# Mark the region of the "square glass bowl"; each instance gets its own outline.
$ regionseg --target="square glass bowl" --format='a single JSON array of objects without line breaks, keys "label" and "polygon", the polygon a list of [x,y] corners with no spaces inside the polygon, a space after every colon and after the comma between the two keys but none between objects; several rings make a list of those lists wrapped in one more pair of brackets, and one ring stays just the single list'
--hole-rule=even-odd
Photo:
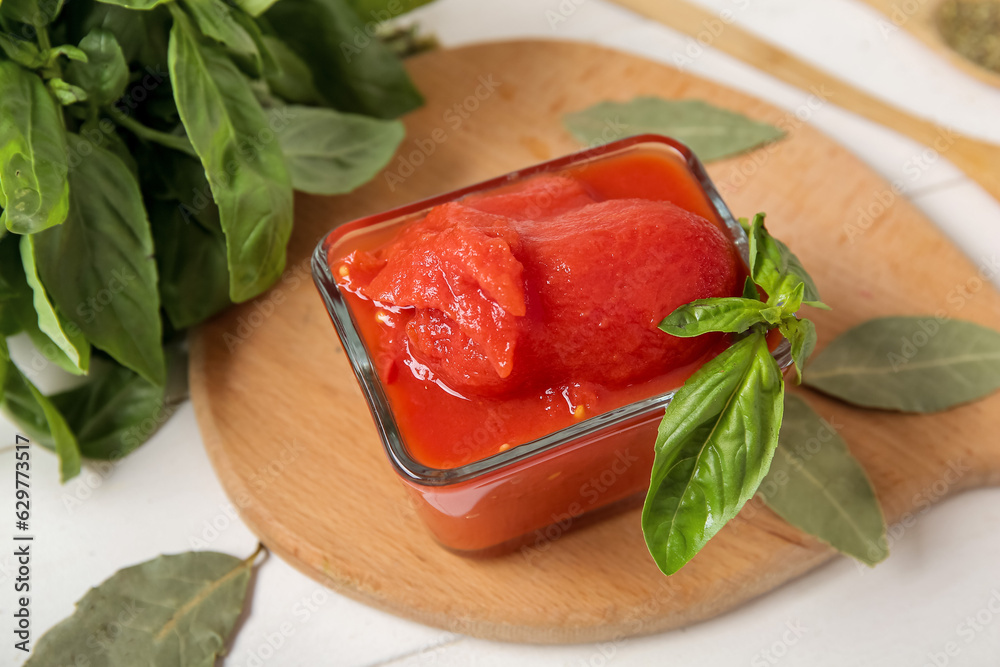
[{"label": "square glass bowl", "polygon": [[[353,313],[331,271],[329,257],[342,257],[359,248],[369,249],[389,239],[395,230],[424,216],[430,208],[474,194],[485,193],[539,175],[573,172],[622,155],[632,154],[674,161],[689,182],[699,210],[714,217],[747,262],[748,238],[719,195],[697,157],[682,143],[659,135],[639,135],[543,163],[452,192],[350,222],[333,230],[318,245],[312,259],[312,274],[361,387],[390,462],[414,498],[417,511],[438,542],[454,551],[472,554],[498,553],[518,547],[542,547],[592,514],[630,506],[648,487],[657,427],[674,392],[660,393],[579,421],[570,426],[471,463],[451,468],[432,468],[421,464],[409,453],[376,367],[376,356],[365,346]],[[789,345],[784,341],[773,350],[781,368],[787,369],[791,361]]]}]

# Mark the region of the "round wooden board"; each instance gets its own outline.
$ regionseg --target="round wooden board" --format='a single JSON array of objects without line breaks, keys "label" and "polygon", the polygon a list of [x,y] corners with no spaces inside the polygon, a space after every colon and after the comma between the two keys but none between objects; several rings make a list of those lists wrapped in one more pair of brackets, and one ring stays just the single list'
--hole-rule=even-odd
[{"label": "round wooden board", "polygon": [[[732,209],[741,215],[767,210],[769,227],[805,260],[833,312],[815,314],[821,347],[852,324],[882,314],[943,312],[1000,328],[1000,300],[992,286],[982,286],[960,307],[948,295],[975,278],[977,269],[908,203],[854,156],[790,114],[745,95],[658,64],[586,44],[526,41],[484,44],[424,54],[408,65],[428,104],[406,118],[407,140],[387,170],[402,180],[379,177],[356,193],[340,198],[298,197],[288,272],[271,291],[206,323],[192,336],[191,389],[197,416],[215,471],[246,522],[269,548],[310,576],[357,600],[432,625],[484,638],[541,643],[585,642],[662,631],[711,617],[811,569],[833,554],[753,502],[676,576],[662,577],[644,549],[637,509],[571,532],[539,548],[491,559],[465,559],[439,547],[421,525],[388,464],[353,375],[308,272],[308,257],[321,235],[340,223],[580,149],[562,127],[561,116],[606,99],[625,100],[637,95],[697,98],[792,128],[788,138],[769,149],[714,164],[709,169]],[[858,410],[809,394],[810,403],[835,424],[870,473],[888,519],[899,520],[925,490],[948,491],[1000,481],[1000,448],[996,438],[1000,396],[934,416],[905,416]],[[871,210],[874,219],[866,227],[859,212]]]}]

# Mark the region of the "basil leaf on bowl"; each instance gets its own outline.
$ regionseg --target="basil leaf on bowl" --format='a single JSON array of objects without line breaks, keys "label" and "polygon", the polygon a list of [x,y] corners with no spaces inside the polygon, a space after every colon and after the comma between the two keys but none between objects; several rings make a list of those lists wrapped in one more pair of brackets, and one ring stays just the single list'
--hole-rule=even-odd
[{"label": "basil leaf on bowl", "polygon": [[659,328],[663,331],[677,337],[690,337],[709,332],[720,332],[743,333],[753,325],[761,323],[776,323],[780,310],[756,299],[726,297],[720,298],[700,299],[677,308],[660,323]]},{"label": "basil leaf on bowl", "polygon": [[780,369],[768,349],[766,335],[754,331],[702,366],[677,392],[668,406],[659,428],[650,485],[642,515],[642,525],[647,547],[661,571],[669,575],[683,567],[739,510],[754,493],[766,474],[776,447],[783,407],[782,398],[784,389]]}]

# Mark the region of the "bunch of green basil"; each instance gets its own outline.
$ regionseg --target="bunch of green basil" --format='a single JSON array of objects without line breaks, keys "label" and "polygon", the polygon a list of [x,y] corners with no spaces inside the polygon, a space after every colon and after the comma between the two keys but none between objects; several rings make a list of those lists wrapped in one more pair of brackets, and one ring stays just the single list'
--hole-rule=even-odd
[{"label": "bunch of green basil", "polygon": [[[373,35],[373,25],[420,4],[422,0],[71,0],[0,0],[0,396],[5,412],[33,438],[57,452],[64,481],[79,472],[81,457],[119,458],[146,440],[163,419],[167,363],[164,342],[230,304],[256,297],[281,275],[293,218],[293,189],[327,195],[348,192],[372,178],[393,154],[403,136],[402,124],[392,119],[423,103],[397,57]],[[88,379],[80,387],[52,396],[43,395],[32,381],[32,372],[52,363]],[[33,361],[11,364],[6,338],[25,331],[37,350]]]}]

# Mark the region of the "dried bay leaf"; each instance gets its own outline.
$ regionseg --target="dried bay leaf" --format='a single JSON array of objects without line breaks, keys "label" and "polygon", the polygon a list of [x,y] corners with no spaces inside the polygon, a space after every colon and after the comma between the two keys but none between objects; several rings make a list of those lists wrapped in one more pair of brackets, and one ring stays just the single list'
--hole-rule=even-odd
[{"label": "dried bay leaf", "polygon": [[85,664],[91,667],[133,667],[137,665],[184,667],[211,667],[224,647],[241,612],[257,552],[245,560],[217,552],[190,552],[174,555],[165,555],[119,571],[85,595],[77,604],[75,613],[51,629],[40,639],[26,667]]},{"label": "dried bay leaf", "polygon": [[1000,332],[966,321],[904,316],[873,319],[852,328],[833,341],[813,359],[803,378],[806,385],[850,403],[864,407],[920,413],[931,413],[981,398],[1000,388]]},{"label": "dried bay leaf", "polygon": [[[566,129],[581,143],[589,145],[602,144],[625,137],[648,133],[662,134],[683,142],[705,163],[741,153],[782,138],[786,134],[780,128],[753,120],[741,114],[714,106],[703,101],[693,99],[671,100],[654,97],[637,97],[627,102],[601,102],[584,110],[564,115],[563,120]],[[614,136],[608,136],[609,129]]]},{"label": "dried bay leaf", "polygon": [[870,482],[861,465],[853,457],[833,426],[823,419],[800,397],[786,393],[784,400],[784,414],[777,446],[767,478],[761,488],[760,495],[767,505],[787,522],[829,544],[841,552],[872,566],[888,556],[885,520]]}]

